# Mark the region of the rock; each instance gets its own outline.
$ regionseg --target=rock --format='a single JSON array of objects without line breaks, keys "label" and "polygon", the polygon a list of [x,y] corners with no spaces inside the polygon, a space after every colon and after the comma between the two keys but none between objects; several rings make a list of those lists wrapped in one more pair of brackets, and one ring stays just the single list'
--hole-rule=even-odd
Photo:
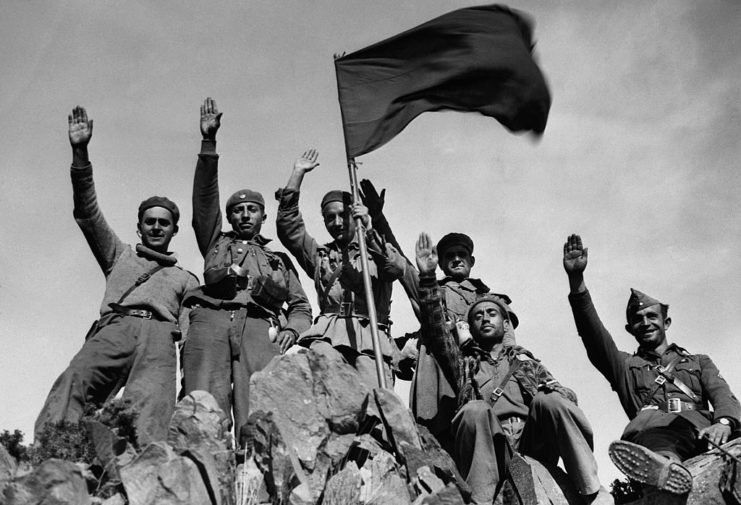
[{"label": "rock", "polygon": [[117,493],[102,502],[102,505],[126,505],[126,498],[122,495],[119,493]]},{"label": "rock", "polygon": [[422,449],[417,430],[417,425],[411,412],[400,398],[395,394],[393,390],[377,388],[373,391],[375,401],[381,416],[388,441],[392,445],[399,455],[403,455],[403,444],[407,444],[417,449]]},{"label": "rock", "polygon": [[510,478],[503,484],[502,489],[495,503],[506,505],[529,505],[533,504],[554,505],[579,505],[583,504],[583,499],[574,488],[565,472],[556,466],[547,466],[537,460],[515,453],[512,458],[509,469]]},{"label": "rock", "polygon": [[87,505],[91,503],[91,498],[88,493],[85,480],[79,467],[71,462],[55,459],[49,459],[41,464],[31,473],[7,485],[4,491],[4,505],[34,505],[38,504],[71,505]]},{"label": "rock", "polygon": [[236,473],[235,488],[236,486],[236,503],[240,505],[252,505],[269,501],[269,497],[266,491],[263,473],[257,466],[253,457],[248,457],[244,463],[238,466]]},{"label": "rock", "polygon": [[212,505],[212,499],[195,463],[187,458],[180,456],[164,442],[157,442],[149,445],[144,450],[133,462],[119,469],[120,476],[126,492],[130,505],[150,505],[155,503],[159,505]]},{"label": "rock", "polygon": [[414,505],[461,505],[466,503],[463,499],[459,490],[455,484],[451,483],[446,486],[442,489],[432,494],[419,497],[414,503]]},{"label": "rock", "polygon": [[15,476],[18,465],[15,459],[8,452],[4,446],[0,443],[0,496],[2,496],[3,490],[7,483]]},{"label": "rock", "polygon": [[360,494],[361,502],[370,505],[410,505],[411,501],[405,480],[400,474],[399,469],[392,454],[383,452],[375,457],[360,470],[363,481]]},{"label": "rock", "polygon": [[310,467],[314,465],[318,448],[328,436],[330,431],[324,416],[314,398],[314,384],[312,371],[306,353],[297,353],[274,358],[262,371],[254,373],[250,380],[250,412],[272,412],[273,421],[279,430],[282,438],[296,453],[299,459]]},{"label": "rock", "polygon": [[[257,467],[262,471],[265,477],[265,482],[269,495],[282,503],[288,500],[292,489],[297,484],[308,479],[303,475],[303,471],[297,458],[294,453],[292,462],[291,448],[287,447],[278,428],[273,419],[273,413],[267,413],[259,411],[251,414],[245,429],[248,433],[248,437]],[[296,475],[297,469],[302,477]]]},{"label": "rock", "polygon": [[360,491],[362,483],[362,479],[357,465],[351,460],[344,468],[328,480],[324,492],[323,505],[343,505],[356,504],[360,503]]},{"label": "rock", "polygon": [[194,391],[182,399],[177,405],[169,426],[168,442],[177,453],[192,460],[198,468],[215,505],[231,505],[235,503],[234,488],[234,470],[235,464],[230,435],[228,429],[228,420],[212,395],[204,391]]}]

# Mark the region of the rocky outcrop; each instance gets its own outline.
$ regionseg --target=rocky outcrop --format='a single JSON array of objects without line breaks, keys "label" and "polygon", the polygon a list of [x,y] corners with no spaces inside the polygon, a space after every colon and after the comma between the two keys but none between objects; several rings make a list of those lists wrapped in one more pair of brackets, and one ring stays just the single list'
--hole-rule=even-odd
[{"label": "rocky outcrop", "polygon": [[87,505],[92,503],[82,469],[74,463],[56,459],[49,459],[41,464],[30,473],[7,484],[3,492],[3,502],[7,505],[38,505],[43,504],[66,505]]}]

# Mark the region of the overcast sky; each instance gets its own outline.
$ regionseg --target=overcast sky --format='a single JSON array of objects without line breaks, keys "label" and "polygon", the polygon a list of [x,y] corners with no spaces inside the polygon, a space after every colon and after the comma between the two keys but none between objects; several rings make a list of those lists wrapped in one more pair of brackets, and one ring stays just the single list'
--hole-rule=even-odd
[{"label": "overcast sky", "polygon": [[[565,236],[580,232],[591,253],[586,279],[604,322],[622,350],[634,350],[635,342],[622,328],[630,286],[670,304],[673,323],[668,337],[693,352],[709,353],[735,390],[741,390],[737,309],[741,301],[739,195],[741,191],[741,3],[729,1],[542,1],[522,1],[508,4],[534,16],[537,57],[554,96],[548,125],[541,142],[510,134],[494,120],[476,114],[432,113],[421,116],[386,146],[361,158],[361,175],[388,189],[386,213],[407,254],[422,230],[437,238],[454,229],[473,236],[477,261],[474,272],[495,291],[509,293],[520,319],[518,342],[532,350],[562,382],[573,387],[594,427],[600,472],[606,484],[619,475],[606,456],[607,444],[620,435],[627,420],[607,382],[589,364],[574,325],[567,300],[568,284],[560,262]],[[329,240],[321,222],[318,203],[325,190],[348,186],[332,54],[357,50],[456,8],[480,4],[476,1],[299,1],[3,2],[0,19],[3,71],[0,89],[2,159],[0,248],[0,429],[22,429],[30,442],[33,423],[52,384],[82,344],[85,333],[97,315],[105,280],[73,219],[66,116],[75,105],[84,105],[96,124],[90,148],[100,203],[106,218],[123,240],[135,243],[136,207],[151,194],[165,194],[181,205],[181,230],[172,243],[184,267],[202,276],[202,264],[190,226],[192,174],[200,145],[199,106],[205,96],[213,97],[224,114],[218,138],[222,198],[246,185],[266,196],[268,219],[263,234],[275,238],[273,191],[286,183],[294,159],[308,146],[319,149],[321,166],[305,178],[302,205],[309,228],[319,240]],[[417,328],[402,289],[396,289],[392,313],[395,335]]]}]

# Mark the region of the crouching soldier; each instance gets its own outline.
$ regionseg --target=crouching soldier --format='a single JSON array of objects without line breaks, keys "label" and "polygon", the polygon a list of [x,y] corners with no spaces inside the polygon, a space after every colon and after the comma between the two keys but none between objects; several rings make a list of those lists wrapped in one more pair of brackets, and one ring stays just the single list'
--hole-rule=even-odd
[{"label": "crouching soldier", "polygon": [[741,406],[711,359],[705,355],[692,353],[667,340],[666,332],[671,324],[667,305],[636,290],[632,290],[626,310],[626,330],[637,340],[638,348],[634,354],[618,350],[611,336],[600,320],[584,281],[584,273],[588,260],[588,252],[578,235],[571,235],[564,245],[563,264],[569,279],[570,289],[569,299],[578,332],[586,349],[589,360],[605,377],[617,394],[630,421],[620,440],[610,445],[609,454],[616,466],[631,479],[675,494],[684,494],[692,489],[692,476],[681,462],[704,451],[707,446],[704,437],[718,445],[727,442],[733,429],[739,427]]},{"label": "crouching soldier", "polygon": [[[261,370],[273,357],[285,352],[311,324],[311,307],[298,279],[296,272],[286,255],[271,251],[266,245],[271,241],[260,234],[266,215],[261,193],[247,189],[238,191],[228,198],[225,209],[232,230],[223,233],[217,174],[219,157],[215,149],[221,114],[212,99],[207,98],[201,108],[201,131],[203,138],[195,173],[193,192],[193,224],[199,249],[205,260],[204,285],[188,295],[186,304],[191,306],[189,337],[184,347],[183,358],[184,390],[186,394],[196,390],[205,390],[212,394],[227,415],[233,410],[237,433],[247,421],[249,412],[249,381],[252,373]],[[283,306],[286,310],[287,323],[281,327],[279,320]]]},{"label": "crouching soldier", "polygon": [[135,424],[140,445],[166,439],[168,424],[174,409],[176,390],[176,341],[180,339],[179,318],[183,313],[182,302],[187,291],[199,285],[195,276],[176,265],[177,259],[167,250],[171,240],[178,230],[179,209],[167,198],[155,196],[144,200],[139,207],[137,229],[142,242],[134,247],[123,243],[107,223],[98,206],[87,146],[92,136],[93,120],[88,118],[85,109],[77,106],[69,117],[69,134],[73,155],[71,170],[74,205],[74,216],[106,278],[106,288],[100,312],[101,317],[92,328],[82,348],[54,384],[35,425],[37,440],[46,423],[79,421],[86,403],[100,404],[124,387],[123,400],[131,403],[131,407],[138,415]]},{"label": "crouching soldier", "polygon": [[471,304],[464,321],[458,323],[459,329],[469,326],[472,341],[460,347],[446,324],[441,291],[435,276],[438,260],[436,249],[429,237],[423,233],[417,242],[416,257],[420,278],[421,338],[432,353],[457,394],[458,410],[450,423],[451,435],[454,439],[453,457],[461,473],[471,487],[473,503],[491,505],[506,473],[512,449],[554,466],[560,457],[572,482],[586,503],[613,503],[612,497],[600,484],[597,474],[597,466],[592,450],[592,430],[584,414],[577,406],[574,393],[558,383],[544,366],[527,350],[514,344],[514,337],[504,338],[511,326],[509,306],[500,296],[489,294],[482,295]]},{"label": "crouching soldier", "polygon": [[295,162],[293,170],[286,187],[275,192],[279,203],[277,222],[278,237],[310,278],[314,280],[321,312],[311,329],[301,336],[302,343],[323,354],[346,361],[357,369],[366,385],[371,388],[377,387],[378,382],[373,353],[372,337],[361,268],[360,252],[356,236],[356,219],[360,218],[363,226],[360,232],[366,234],[370,274],[375,305],[377,311],[381,350],[385,365],[384,370],[388,384],[393,384],[392,362],[398,351],[389,333],[389,315],[393,281],[404,275],[405,259],[372,228],[372,222],[366,207],[359,203],[354,203],[350,194],[339,190],[330,191],[323,198],[320,206],[326,229],[334,240],[322,246],[307,232],[303,218],[299,210],[299,193],[304,176],[318,166],[316,150],[309,150]]}]

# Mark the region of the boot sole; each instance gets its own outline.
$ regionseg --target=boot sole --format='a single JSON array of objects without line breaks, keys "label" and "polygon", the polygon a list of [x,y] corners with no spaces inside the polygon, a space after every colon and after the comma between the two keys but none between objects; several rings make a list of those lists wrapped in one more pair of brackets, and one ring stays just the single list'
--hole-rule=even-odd
[{"label": "boot sole", "polygon": [[616,441],[609,446],[608,453],[612,461],[620,471],[630,478],[641,483],[653,486],[661,490],[680,495],[688,493],[692,488],[692,476],[688,469],[679,463],[671,461],[642,446],[624,441]]}]

